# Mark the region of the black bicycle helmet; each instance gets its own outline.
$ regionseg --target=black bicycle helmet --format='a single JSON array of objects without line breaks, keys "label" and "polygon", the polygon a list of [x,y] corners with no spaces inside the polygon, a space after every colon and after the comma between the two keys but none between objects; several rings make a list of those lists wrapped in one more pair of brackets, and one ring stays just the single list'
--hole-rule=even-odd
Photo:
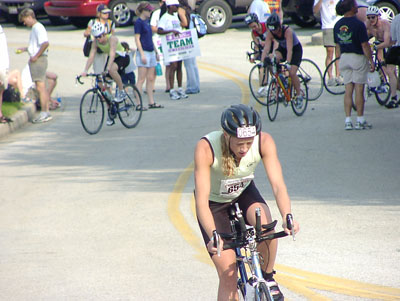
[{"label": "black bicycle helmet", "polygon": [[257,14],[253,13],[249,13],[248,16],[247,14],[244,20],[246,24],[247,25],[248,25],[254,22],[258,23],[259,21]]},{"label": "black bicycle helmet", "polygon": [[243,104],[233,105],[227,109],[222,113],[221,120],[221,125],[224,130],[230,135],[239,138],[246,138],[253,137],[259,134],[261,130],[261,122],[260,117],[257,111],[250,107]]},{"label": "black bicycle helmet", "polygon": [[281,26],[280,18],[276,12],[273,12],[268,18],[266,24],[267,22],[267,25],[268,29],[273,30],[275,30]]}]

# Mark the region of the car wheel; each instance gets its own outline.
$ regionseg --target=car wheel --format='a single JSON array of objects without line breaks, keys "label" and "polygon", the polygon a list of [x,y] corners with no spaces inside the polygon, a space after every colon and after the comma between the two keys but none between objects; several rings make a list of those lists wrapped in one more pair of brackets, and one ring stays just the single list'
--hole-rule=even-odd
[{"label": "car wheel", "polygon": [[55,26],[62,25],[67,25],[71,23],[69,17],[50,16],[48,16],[49,21],[50,19],[51,24]]},{"label": "car wheel", "polygon": [[85,17],[70,17],[71,24],[78,28],[86,28],[91,18]]},{"label": "car wheel", "polygon": [[294,14],[293,13],[290,17],[295,24],[301,27],[311,27],[315,26],[318,22],[315,16],[301,16]]},{"label": "car wheel", "polygon": [[111,13],[111,17],[114,22],[115,22],[116,26],[127,26],[131,24],[132,22],[133,17],[133,13],[129,8],[125,0],[115,0],[110,2],[109,6],[112,12]]},{"label": "car wheel", "polygon": [[388,2],[380,2],[375,5],[378,6],[380,10],[382,20],[383,19],[385,19],[391,22],[394,17],[399,13],[396,7],[392,4]]},{"label": "car wheel", "polygon": [[10,14],[6,13],[5,15],[7,22],[13,23],[14,25],[19,26],[23,26],[23,24],[19,22],[19,19],[17,14]]},{"label": "car wheel", "polygon": [[231,25],[232,21],[232,10],[228,4],[224,1],[220,0],[206,0],[201,4],[199,9],[201,17],[205,20],[207,27],[207,33],[220,33],[225,31]]}]

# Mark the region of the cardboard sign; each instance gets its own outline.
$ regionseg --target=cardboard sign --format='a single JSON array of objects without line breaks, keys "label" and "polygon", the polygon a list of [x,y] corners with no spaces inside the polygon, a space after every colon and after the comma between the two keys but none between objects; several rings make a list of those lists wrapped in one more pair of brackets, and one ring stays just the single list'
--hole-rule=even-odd
[{"label": "cardboard sign", "polygon": [[197,56],[200,56],[200,51],[196,29],[192,29],[183,31],[177,36],[170,34],[161,36],[162,52],[166,63],[178,61]]}]

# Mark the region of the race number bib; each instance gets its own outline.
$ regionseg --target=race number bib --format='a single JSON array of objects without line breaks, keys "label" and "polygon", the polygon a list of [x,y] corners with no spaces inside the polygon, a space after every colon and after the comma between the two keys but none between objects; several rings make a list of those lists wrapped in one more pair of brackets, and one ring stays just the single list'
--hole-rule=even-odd
[{"label": "race number bib", "polygon": [[237,138],[250,138],[256,136],[256,127],[254,126],[250,126],[246,127],[241,127],[237,128]]},{"label": "race number bib", "polygon": [[220,196],[224,198],[231,199],[233,199],[239,196],[247,186],[254,178],[254,174],[249,176],[237,179],[231,179],[221,180],[220,192]]}]

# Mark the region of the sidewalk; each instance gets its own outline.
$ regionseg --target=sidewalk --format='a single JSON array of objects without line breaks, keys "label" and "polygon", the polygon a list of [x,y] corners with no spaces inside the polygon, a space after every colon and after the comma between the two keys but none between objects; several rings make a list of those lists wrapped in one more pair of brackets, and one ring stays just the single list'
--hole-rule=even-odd
[{"label": "sidewalk", "polygon": [[34,115],[36,111],[36,106],[33,104],[26,104],[16,113],[10,118],[14,121],[9,123],[4,124],[0,124],[0,139],[7,136],[12,133],[19,129],[24,127],[26,124],[32,120]]}]

